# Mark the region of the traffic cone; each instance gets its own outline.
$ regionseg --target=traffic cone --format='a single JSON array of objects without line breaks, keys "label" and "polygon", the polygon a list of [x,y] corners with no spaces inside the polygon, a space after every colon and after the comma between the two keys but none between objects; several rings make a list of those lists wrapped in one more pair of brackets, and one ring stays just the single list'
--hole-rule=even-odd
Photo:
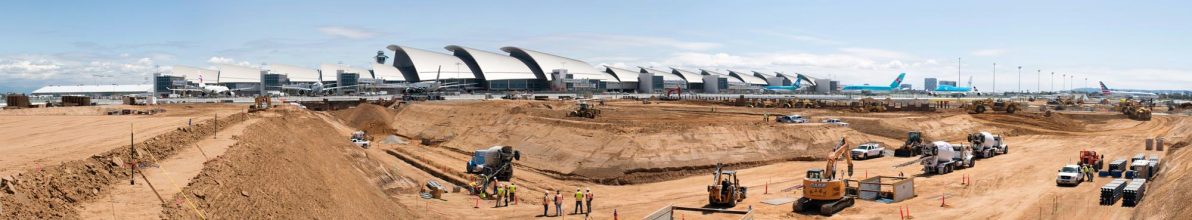
[{"label": "traffic cone", "polygon": [[899,209],[900,219],[905,219],[905,216],[903,211],[903,207],[900,206]]},{"label": "traffic cone", "polygon": [[946,194],[945,194],[941,196],[941,203],[940,207],[946,207]]},{"label": "traffic cone", "polygon": [[619,218],[618,213],[616,209],[614,209],[614,220],[619,220]]},{"label": "traffic cone", "polygon": [[475,198],[475,201],[474,208],[477,208],[478,210],[479,206],[479,197]]},{"label": "traffic cone", "polygon": [[768,194],[768,186],[770,182],[770,180],[768,180],[766,184],[764,190],[765,188],[764,194]]}]

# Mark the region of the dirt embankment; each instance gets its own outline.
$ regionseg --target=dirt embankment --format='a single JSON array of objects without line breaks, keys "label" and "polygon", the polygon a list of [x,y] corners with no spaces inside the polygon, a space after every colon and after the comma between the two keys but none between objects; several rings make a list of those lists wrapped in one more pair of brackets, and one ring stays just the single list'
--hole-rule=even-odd
[{"label": "dirt embankment", "polygon": [[1142,203],[1134,209],[1139,210],[1133,215],[1137,219],[1178,219],[1192,216],[1192,207],[1186,205],[1187,198],[1192,198],[1192,191],[1187,188],[1192,185],[1192,179],[1187,175],[1192,175],[1192,149],[1188,149],[1188,145],[1192,143],[1192,121],[1183,116],[1175,121],[1176,127],[1169,131],[1168,135],[1165,139],[1168,150],[1165,155],[1161,157],[1162,169],[1160,173],[1149,185]]},{"label": "dirt embankment", "polygon": [[198,204],[195,210],[185,205],[167,207],[162,217],[171,219],[196,218],[196,211],[204,213],[208,218],[223,219],[229,218],[326,219],[387,219],[413,216],[404,208],[395,202],[386,191],[389,181],[385,180],[386,172],[367,157],[361,149],[346,141],[331,125],[308,111],[283,112],[282,117],[265,119],[250,127],[237,143],[218,159],[208,163],[202,172],[178,196],[184,196]]},{"label": "dirt embankment", "polygon": [[474,150],[495,145],[510,145],[522,152],[523,158],[519,164],[542,173],[565,179],[574,179],[613,184],[640,183],[672,179],[704,171],[718,163],[732,164],[738,167],[758,166],[780,161],[819,159],[839,138],[847,136],[853,145],[872,140],[869,136],[848,128],[816,123],[796,125],[762,122],[763,114],[739,108],[712,108],[704,106],[617,103],[599,107],[604,111],[597,119],[565,117],[575,104],[567,102],[501,101],[480,101],[482,102],[421,103],[405,107],[396,117],[394,124],[398,134],[419,139],[443,140],[436,146],[449,148],[454,152],[465,155]]},{"label": "dirt embankment", "polygon": [[394,117],[397,113],[397,110],[392,109],[377,105],[364,103],[352,108],[331,112],[335,117],[340,119],[350,126],[359,129],[364,130],[371,141],[375,138],[383,138],[385,135],[397,133],[393,127]]},{"label": "dirt embankment", "polygon": [[[86,158],[57,165],[31,169],[14,176],[4,177],[0,182],[0,219],[46,219],[77,218],[78,214],[76,208],[82,202],[97,198],[108,189],[110,185],[129,180],[130,174],[127,163],[130,148],[127,145]],[[190,147],[200,139],[211,137],[216,123],[207,122],[196,125],[195,129],[188,131],[181,128],[135,144],[144,162],[148,160],[150,154],[158,159],[167,158],[181,149]],[[249,117],[244,114],[236,114],[219,118],[218,125],[221,129],[243,121]]]}]

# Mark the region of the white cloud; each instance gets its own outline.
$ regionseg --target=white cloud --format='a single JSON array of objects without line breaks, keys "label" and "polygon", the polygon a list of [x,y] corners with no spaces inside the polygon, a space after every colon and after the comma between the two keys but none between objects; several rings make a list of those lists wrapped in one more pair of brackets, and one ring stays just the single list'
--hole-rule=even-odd
[{"label": "white cloud", "polygon": [[552,35],[541,37],[532,38],[515,43],[521,44],[542,45],[578,45],[587,48],[614,49],[624,49],[623,51],[641,50],[643,48],[651,48],[676,49],[686,51],[699,51],[712,49],[721,47],[722,44],[710,42],[691,41],[687,41],[663,37],[620,35],[577,33],[573,34]]},{"label": "white cloud", "polygon": [[9,81],[17,81],[35,84],[85,84],[108,83],[143,83],[152,74],[160,71],[156,61],[149,57],[119,54],[112,55],[98,54],[74,54],[32,55],[15,55],[0,57],[0,80]]},{"label": "white cloud", "polygon": [[976,50],[970,53],[973,55],[976,56],[986,56],[984,57],[999,56],[1004,54],[1008,51],[1004,49],[979,49],[981,50]]},{"label": "white cloud", "polygon": [[818,37],[809,35],[799,34],[794,34],[782,33],[774,31],[768,30],[760,30],[758,31],[753,31],[756,33],[775,36],[789,40],[803,42],[819,44],[836,45],[845,44],[845,42]]},{"label": "white cloud", "polygon": [[379,34],[370,30],[359,28],[340,26],[325,26],[318,28],[319,33],[320,32],[334,37],[338,37],[350,39],[364,39],[373,38]]},{"label": "white cloud", "polygon": [[218,56],[213,56],[215,57],[210,57],[207,62],[213,64],[226,64],[243,66],[248,67],[254,67],[252,63],[247,61],[238,61],[235,59],[226,57]]}]

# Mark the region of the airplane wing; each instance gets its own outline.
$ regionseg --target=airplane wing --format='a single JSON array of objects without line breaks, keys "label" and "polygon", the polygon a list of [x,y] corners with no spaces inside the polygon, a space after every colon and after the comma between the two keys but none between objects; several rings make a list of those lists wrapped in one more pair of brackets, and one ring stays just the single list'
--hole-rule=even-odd
[{"label": "airplane wing", "polygon": [[285,86],[280,87],[284,90],[294,90],[305,91],[309,91],[312,89],[308,87],[299,87]]},{"label": "airplane wing", "polygon": [[238,88],[234,89],[229,89],[229,91],[248,91],[259,90],[259,88]]},{"label": "airplane wing", "polygon": [[181,88],[183,89],[170,89],[170,91],[182,91],[199,92],[203,92],[203,90],[201,89],[185,88]]}]

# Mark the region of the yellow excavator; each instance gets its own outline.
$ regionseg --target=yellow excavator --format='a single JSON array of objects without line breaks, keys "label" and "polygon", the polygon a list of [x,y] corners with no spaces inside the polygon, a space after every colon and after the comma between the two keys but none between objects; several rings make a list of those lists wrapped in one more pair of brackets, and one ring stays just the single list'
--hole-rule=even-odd
[{"label": "yellow excavator", "polygon": [[[854,204],[855,195],[846,195],[847,180],[853,175],[853,167],[850,150],[844,138],[842,138],[839,143],[827,157],[826,167],[822,169],[816,168],[808,169],[805,177],[803,181],[803,197],[796,201],[793,205],[793,211],[802,213],[815,210],[822,215],[829,216],[837,212]],[[840,158],[844,158],[847,163],[847,178],[842,175],[839,179],[836,175],[837,170],[836,163]]]}]

